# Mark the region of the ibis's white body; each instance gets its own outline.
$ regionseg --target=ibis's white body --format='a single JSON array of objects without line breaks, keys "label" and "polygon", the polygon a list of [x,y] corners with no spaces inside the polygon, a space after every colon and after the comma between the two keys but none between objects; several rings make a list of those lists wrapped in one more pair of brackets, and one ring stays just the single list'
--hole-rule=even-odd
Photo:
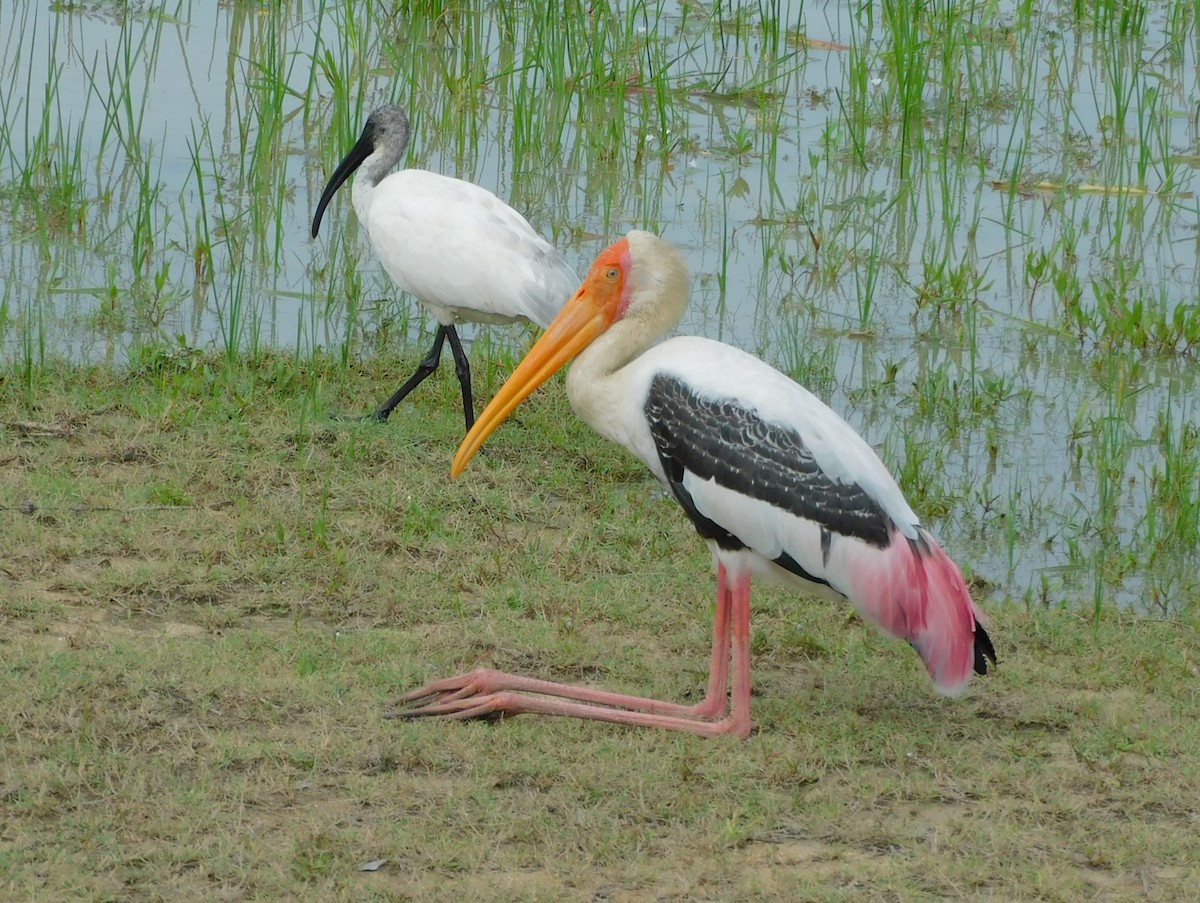
[{"label": "ibis's white body", "polygon": [[384,421],[410,392],[437,369],[444,341],[449,340],[462,393],[467,430],[475,422],[469,362],[455,327],[461,322],[500,323],[524,320],[545,327],[568,299],[578,279],[561,254],[532,228],[526,219],[486,189],[468,182],[419,169],[393,172],[409,144],[410,124],[402,108],[390,104],[371,113],[358,141],[334,171],[317,204],[310,232],[316,238],[325,209],[340,186],[356,171],[352,194],[354,208],[381,263],[397,285],[430,310],[439,323],[432,347],[415,372],[370,418]]},{"label": "ibis's white body", "polygon": [[353,206],[382,265],[396,284],[424,305],[443,326],[465,322],[500,323],[527,320],[543,328],[552,320],[579,282],[577,276],[557,249],[539,235],[521,214],[479,185],[424,170],[399,170],[372,184],[367,160],[352,189]]}]

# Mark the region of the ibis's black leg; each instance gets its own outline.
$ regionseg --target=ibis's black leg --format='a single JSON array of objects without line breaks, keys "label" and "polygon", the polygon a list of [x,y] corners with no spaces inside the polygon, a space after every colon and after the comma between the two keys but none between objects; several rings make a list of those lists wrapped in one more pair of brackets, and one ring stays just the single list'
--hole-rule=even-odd
[{"label": "ibis's black leg", "polygon": [[[451,337],[452,348],[458,346],[458,339],[452,327],[439,325],[432,348],[421,362],[413,375],[378,409],[363,418],[382,422],[386,421],[394,409],[407,395],[436,370],[439,364],[443,345],[448,333]],[[461,347],[455,356],[461,353]]]},{"label": "ibis's black leg", "polygon": [[449,339],[451,348],[455,363],[456,372],[460,383],[464,408],[466,431],[469,432],[474,424],[473,399],[470,368],[469,362],[456,331],[455,327],[452,325],[444,328]]}]

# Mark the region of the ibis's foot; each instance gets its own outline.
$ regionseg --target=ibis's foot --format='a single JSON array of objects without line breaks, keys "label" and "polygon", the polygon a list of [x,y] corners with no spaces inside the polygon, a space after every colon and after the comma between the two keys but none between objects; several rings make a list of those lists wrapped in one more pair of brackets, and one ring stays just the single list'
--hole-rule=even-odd
[{"label": "ibis's foot", "polygon": [[391,411],[380,408],[367,414],[355,415],[340,413],[328,413],[329,419],[338,422],[369,422],[384,423],[388,421]]}]

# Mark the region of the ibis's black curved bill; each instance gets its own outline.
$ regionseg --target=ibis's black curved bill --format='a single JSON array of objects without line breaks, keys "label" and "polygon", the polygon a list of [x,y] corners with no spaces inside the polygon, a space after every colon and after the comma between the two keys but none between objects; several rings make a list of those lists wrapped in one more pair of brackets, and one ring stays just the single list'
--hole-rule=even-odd
[{"label": "ibis's black curved bill", "polygon": [[318,203],[311,227],[311,236],[316,238],[324,211],[335,193],[349,177],[375,150],[374,127],[369,120],[359,139],[334,171],[327,184]]}]

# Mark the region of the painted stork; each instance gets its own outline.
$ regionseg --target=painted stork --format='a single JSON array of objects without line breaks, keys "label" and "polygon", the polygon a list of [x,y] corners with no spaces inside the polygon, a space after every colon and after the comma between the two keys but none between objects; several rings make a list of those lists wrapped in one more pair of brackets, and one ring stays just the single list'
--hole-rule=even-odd
[{"label": "painted stork", "polygon": [[538,386],[573,358],[566,389],[574,410],[600,434],[632,451],[669,490],[713,551],[718,587],[710,673],[705,700],[686,706],[483,670],[437,681],[398,698],[396,715],[464,718],[533,712],[667,728],[700,735],[750,734],[749,592],[751,575],[777,577],[824,597],[849,600],[865,619],[908,641],[922,657],[937,689],[949,695],[961,691],[973,672],[984,674],[996,653],[958,568],[921,524],[876,453],[845,421],[798,384],[753,356],[721,343],[697,337],[680,337],[649,347],[678,321],[686,302],[688,279],[682,256],[673,246],[647,232],[633,231],[599,255],[585,281],[484,411],[453,459],[452,476],[459,475],[490,433]]},{"label": "painted stork", "polygon": [[455,327],[460,322],[503,323],[524,320],[546,328],[578,284],[578,277],[558,250],[542,238],[522,215],[479,185],[423,170],[409,169],[391,172],[406,152],[410,135],[410,124],[402,107],[390,105],[372,111],[359,138],[331,176],[319,200],[311,226],[312,237],[316,239],[324,211],[338,188],[361,167],[352,189],[353,207],[384,267],[395,283],[425,306],[439,322],[433,345],[414,373],[386,402],[366,417],[384,422],[397,405],[438,367],[444,342],[449,339],[461,388],[467,431],[475,422],[469,362]]}]

